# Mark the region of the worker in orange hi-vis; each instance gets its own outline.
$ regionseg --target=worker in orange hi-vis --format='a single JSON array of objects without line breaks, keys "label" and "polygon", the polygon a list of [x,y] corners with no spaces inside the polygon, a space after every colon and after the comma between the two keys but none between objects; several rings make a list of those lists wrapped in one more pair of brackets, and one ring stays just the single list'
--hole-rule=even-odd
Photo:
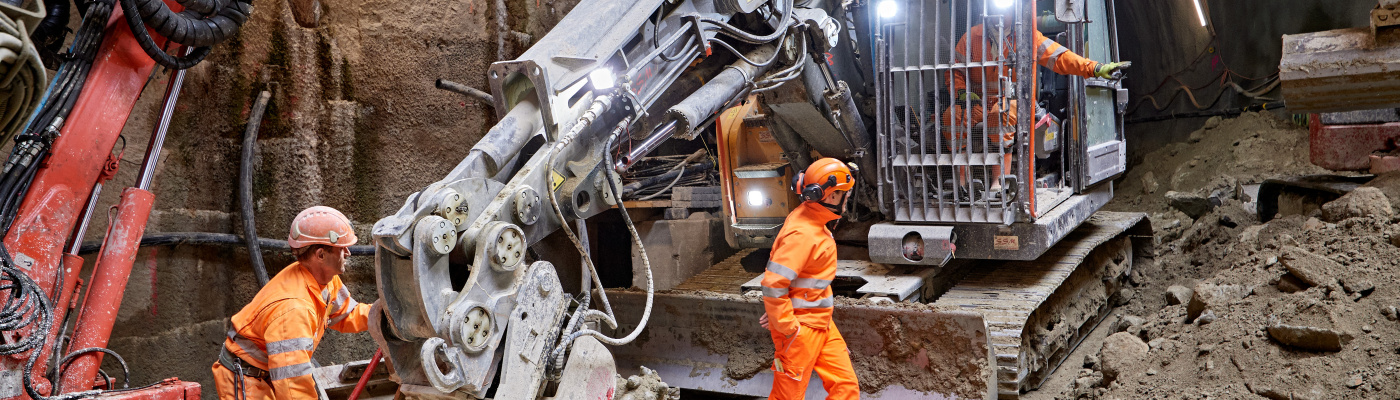
[{"label": "worker in orange hi-vis", "polygon": [[770,330],[776,350],[773,366],[774,382],[769,398],[777,400],[803,400],[812,372],[820,377],[829,399],[859,399],[859,389],[845,341],[833,321],[833,292],[830,286],[836,275],[837,260],[836,245],[827,224],[839,218],[846,208],[855,180],[848,165],[832,158],[824,158],[814,162],[798,179],[797,187],[803,201],[787,218],[775,241],[762,281],[765,314],[759,319],[760,325]]},{"label": "worker in orange hi-vis", "polygon": [[[955,102],[942,113],[942,124],[953,128],[942,130],[943,137],[952,142],[951,148],[956,152],[969,146],[968,128],[986,123],[983,127],[989,144],[1009,147],[1014,144],[1018,111],[1016,99],[1003,99],[998,77],[1004,74],[1014,82],[1018,78],[1011,63],[952,70],[950,79],[952,88],[956,93]],[[1118,62],[1102,63],[1080,56],[1035,30],[1032,45],[1036,63],[1058,74],[1079,76],[1088,78],[1121,79],[1122,70],[1131,66],[1131,62]],[[986,24],[977,24],[961,37],[954,49],[957,63],[978,63],[1009,60],[1016,46],[1012,29],[1003,29],[1004,39],[985,36]],[[993,171],[993,186],[1000,186],[999,177],[1010,170],[1010,156],[1008,151],[1000,171]],[[987,122],[983,105],[990,107],[991,113],[1000,117]],[[960,185],[967,175],[964,171],[959,173]],[[988,98],[983,102],[982,93]],[[1033,121],[1037,125],[1043,121]]]},{"label": "worker in orange hi-vis", "polygon": [[349,220],[340,212],[330,207],[316,206],[302,211],[293,222],[288,240],[297,260],[270,279],[249,304],[231,318],[231,325],[218,360],[212,367],[219,398],[224,400],[315,399],[319,396],[312,375],[312,354],[328,327],[348,334],[367,330],[369,306],[355,301],[338,276],[345,271],[349,249],[357,240]]}]

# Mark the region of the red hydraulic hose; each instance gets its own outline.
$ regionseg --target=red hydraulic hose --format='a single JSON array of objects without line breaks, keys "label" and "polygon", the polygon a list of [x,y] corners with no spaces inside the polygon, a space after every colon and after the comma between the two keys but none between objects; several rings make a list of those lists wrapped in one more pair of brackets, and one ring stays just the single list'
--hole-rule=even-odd
[{"label": "red hydraulic hose", "polygon": [[365,388],[373,372],[377,367],[382,356],[382,349],[377,348],[365,370],[351,394],[347,400],[357,400],[360,395]]}]

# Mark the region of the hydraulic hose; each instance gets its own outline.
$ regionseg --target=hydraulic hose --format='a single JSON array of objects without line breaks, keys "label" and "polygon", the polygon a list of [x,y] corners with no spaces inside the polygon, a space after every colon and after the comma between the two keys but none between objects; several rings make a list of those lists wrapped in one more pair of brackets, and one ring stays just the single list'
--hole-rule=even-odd
[{"label": "hydraulic hose", "polygon": [[[601,332],[591,329],[579,330],[568,334],[554,349],[552,359],[561,360],[565,351],[574,340],[584,335],[591,336],[608,345],[619,346],[629,343],[636,339],[647,325],[653,307],[655,291],[651,266],[640,236],[623,203],[619,201],[617,205],[635,245],[641,256],[647,281],[646,292],[646,300],[642,316],[638,324],[627,336],[620,338],[611,338]],[[593,310],[585,310],[584,318],[591,316],[600,318],[612,328],[616,328],[617,323],[609,305],[605,290],[600,281],[597,272],[587,254],[583,252],[583,258],[589,267],[600,293],[600,298],[608,309],[606,314]],[[609,171],[604,171],[607,176],[608,188],[613,194],[614,198],[621,198],[620,184],[615,175]],[[613,165],[610,152],[604,151],[604,165]],[[609,148],[618,135],[615,131],[606,144]],[[555,207],[558,212],[557,200],[551,195],[552,201],[556,201]],[[583,247],[574,239],[581,252]]]},{"label": "hydraulic hose", "polygon": [[63,45],[68,31],[67,27],[70,17],[71,0],[44,0],[46,15],[34,29],[33,33],[29,36],[34,43],[36,48],[39,52],[41,59],[46,65],[56,68],[59,63],[57,56]]},{"label": "hydraulic hose", "polygon": [[777,29],[770,34],[761,36],[746,32],[723,21],[705,17],[700,18],[700,21],[719,27],[722,32],[731,37],[750,44],[762,44],[771,42],[785,34],[794,8],[793,0],[785,1],[783,13],[779,20]]},{"label": "hydraulic hose", "polygon": [[[546,166],[554,166],[558,153],[568,146],[579,134],[611,106],[611,96],[601,96],[594,100],[588,109],[567,132],[562,135],[549,150]],[[557,217],[563,226],[563,230],[579,252],[584,263],[588,268],[595,285],[599,288],[603,287],[598,273],[580,239],[568,228],[567,223],[568,218],[564,215],[555,191],[549,189],[547,197]],[[612,317],[613,313],[608,299],[604,296],[601,300],[606,311],[607,321],[610,327],[616,327],[616,322]]]},{"label": "hydraulic hose", "polygon": [[[191,232],[163,232],[161,233],[152,233],[142,236],[139,247],[164,246],[199,245],[246,246],[246,240],[238,235],[223,233]],[[257,238],[260,249],[290,252],[291,248],[284,239]],[[352,256],[373,256],[375,251],[373,245],[355,245],[349,247]],[[82,255],[93,254],[100,250],[101,243],[97,241],[87,241],[82,244],[77,254]]]},{"label": "hydraulic hose", "polygon": [[270,91],[265,90],[260,93],[250,114],[243,140],[239,177],[240,190],[239,195],[244,233],[251,263],[260,288],[268,283],[269,278],[258,241],[255,218],[254,203],[252,191],[253,185],[253,160],[256,149],[256,141],[261,120],[271,95]]},{"label": "hydraulic hose", "polygon": [[[120,0],[125,19],[139,45],[156,63],[173,70],[187,69],[201,62],[210,52],[208,44],[217,43],[237,32],[237,24],[224,36],[222,28],[218,29],[219,36],[215,36],[211,31],[216,25],[201,25],[190,22],[186,19],[181,19],[185,15],[172,13],[160,0],[143,0],[143,7],[139,10],[134,0]],[[157,44],[147,31],[142,12],[149,9],[155,24],[156,30],[172,41],[195,48],[192,53],[180,57],[172,56]],[[241,4],[245,6],[242,13],[243,18],[238,24],[246,20],[250,5],[236,1],[226,9],[236,9]],[[198,44],[211,40],[216,37],[220,39],[206,44]],[[194,31],[195,38],[190,38],[190,31]],[[176,37],[187,40],[189,43],[176,39]],[[181,31],[170,31],[177,28]]]}]

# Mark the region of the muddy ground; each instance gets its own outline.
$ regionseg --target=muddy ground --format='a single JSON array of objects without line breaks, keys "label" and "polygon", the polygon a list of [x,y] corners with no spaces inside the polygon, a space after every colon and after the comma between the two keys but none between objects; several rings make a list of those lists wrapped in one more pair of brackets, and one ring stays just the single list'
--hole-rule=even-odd
[{"label": "muddy ground", "polygon": [[[1287,215],[1261,224],[1252,199],[1235,191],[1267,178],[1323,172],[1307,163],[1306,130],[1267,113],[1209,122],[1189,143],[1172,144],[1147,156],[1152,161],[1131,168],[1109,209],[1150,213],[1157,242],[1157,264],[1139,265],[1130,277],[1135,294],[1091,336],[1050,381],[1030,398],[1123,399],[1127,398],[1326,399],[1387,399],[1400,397],[1400,340],[1396,334],[1400,291],[1392,284],[1400,280],[1400,231],[1387,193],[1395,193],[1397,176],[1385,176],[1370,185],[1306,215]],[[1180,209],[1201,213],[1184,199],[1213,197],[1221,204],[1193,218]],[[1171,206],[1168,197],[1176,197],[1178,207]]]}]

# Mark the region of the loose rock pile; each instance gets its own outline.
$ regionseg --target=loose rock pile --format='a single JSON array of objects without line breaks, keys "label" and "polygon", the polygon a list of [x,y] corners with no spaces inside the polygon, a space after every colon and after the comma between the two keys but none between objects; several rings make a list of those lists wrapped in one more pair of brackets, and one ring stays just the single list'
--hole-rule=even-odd
[{"label": "loose rock pile", "polygon": [[[1261,225],[1251,198],[1239,188],[1266,178],[1319,172],[1298,165],[1306,162],[1305,144],[1299,154],[1273,152],[1278,168],[1216,166],[1214,171],[1225,175],[1185,181],[1170,171],[1194,173],[1200,164],[1220,159],[1220,143],[1230,150],[1256,146],[1252,141],[1301,144],[1307,134],[1266,115],[1250,115],[1217,123],[1189,143],[1158,151],[1177,164],[1157,163],[1148,170],[1129,174],[1118,200],[1108,209],[1148,211],[1158,239],[1156,262],[1137,266],[1130,276],[1133,298],[1110,317],[1112,334],[1089,347],[1082,368],[1072,373],[1076,378],[1060,391],[1060,398],[1115,399],[1145,398],[1400,399],[1400,278],[1400,223],[1387,193],[1400,193],[1400,178],[1384,177],[1307,215],[1281,216]],[[1230,158],[1248,163],[1255,156],[1246,154]],[[1169,186],[1158,182],[1171,178]]]}]

